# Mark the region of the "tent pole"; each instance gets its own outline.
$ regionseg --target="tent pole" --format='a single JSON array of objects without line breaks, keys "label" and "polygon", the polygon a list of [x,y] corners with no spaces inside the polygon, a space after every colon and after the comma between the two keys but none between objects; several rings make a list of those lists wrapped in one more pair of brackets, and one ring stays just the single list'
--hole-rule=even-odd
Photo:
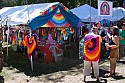
[{"label": "tent pole", "polygon": [[8,60],[8,48],[9,36],[9,28],[7,24],[8,18],[7,16],[7,18],[6,25],[8,29],[7,30],[7,55],[6,60]]},{"label": "tent pole", "polygon": [[[31,64],[32,76],[33,74],[33,61],[32,54],[30,58]],[[32,32],[30,28],[30,35],[29,33],[30,37],[32,36]]]},{"label": "tent pole", "polygon": [[28,21],[30,20],[29,11],[28,7],[28,3],[27,0],[25,0],[27,7],[27,12],[29,20]]},{"label": "tent pole", "polygon": [[81,26],[80,30],[81,28],[80,32],[81,30],[81,37],[83,35],[82,32],[82,26]]},{"label": "tent pole", "polygon": [[31,69],[33,73],[33,61],[32,54],[30,59],[31,61]]},{"label": "tent pole", "polygon": [[7,55],[6,60],[8,60],[8,37],[9,35],[7,33]]},{"label": "tent pole", "polygon": [[[91,27],[91,6],[90,8],[90,29]],[[90,1],[90,7],[91,5],[91,0]]]},{"label": "tent pole", "polygon": [[[0,33],[0,37],[2,34],[2,40],[0,42],[0,47],[1,45],[0,49],[0,53],[3,54],[2,49],[2,44],[3,40],[2,42],[3,38],[3,33],[4,32]],[[2,26],[2,19],[0,14],[0,21],[1,31],[3,31]]]}]

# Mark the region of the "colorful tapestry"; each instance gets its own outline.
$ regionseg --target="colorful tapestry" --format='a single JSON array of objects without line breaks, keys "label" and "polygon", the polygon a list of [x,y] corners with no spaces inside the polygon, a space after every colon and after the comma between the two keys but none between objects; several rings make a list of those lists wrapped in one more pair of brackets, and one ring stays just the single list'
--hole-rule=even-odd
[{"label": "colorful tapestry", "polygon": [[22,37],[21,44],[22,42],[23,46],[26,46],[25,35],[26,37],[26,31],[24,31]]},{"label": "colorful tapestry", "polygon": [[100,36],[92,34],[87,34],[86,36],[85,34],[84,41],[84,56],[85,60],[90,61],[95,61],[99,60],[100,56]]},{"label": "colorful tapestry", "polygon": [[43,12],[38,16],[30,21],[29,20],[28,26],[33,30],[35,30],[40,27],[67,27],[71,26],[76,27],[83,25],[82,24],[81,20],[75,15],[67,8],[63,5],[59,3],[60,4],[54,5],[47,10],[46,10]]},{"label": "colorful tapestry", "polygon": [[41,27],[66,27],[71,25],[66,21],[66,20],[63,15],[60,11],[59,7],[57,11],[52,18],[44,25]]},{"label": "colorful tapestry", "polygon": [[19,46],[24,46],[22,42],[23,42],[21,37],[20,39],[19,37]]},{"label": "colorful tapestry", "polygon": [[13,33],[10,37],[10,39],[12,43],[12,45],[15,45],[16,43],[16,35],[14,34]]},{"label": "colorful tapestry", "polygon": [[26,44],[28,57],[30,58],[30,56],[35,54],[35,51],[37,44],[34,36],[29,37],[31,36],[25,36],[25,40]]}]

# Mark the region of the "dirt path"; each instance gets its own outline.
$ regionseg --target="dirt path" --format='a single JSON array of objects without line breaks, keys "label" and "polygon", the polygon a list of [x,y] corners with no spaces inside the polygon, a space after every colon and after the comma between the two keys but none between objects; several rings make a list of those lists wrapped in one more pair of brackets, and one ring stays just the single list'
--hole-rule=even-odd
[{"label": "dirt path", "polygon": [[[5,67],[4,67],[2,72],[0,73],[1,77],[0,77],[2,81],[2,77],[3,75],[4,83],[83,83],[85,82],[82,82],[83,74],[83,66],[82,62],[78,60],[75,60],[71,59],[73,60],[68,60],[61,62],[57,64],[48,64],[46,67],[46,64],[43,64],[35,67],[34,74],[31,74],[30,68],[28,72],[27,69],[24,69],[30,67],[24,67],[22,66],[26,66],[26,64],[21,65],[19,64],[22,68],[23,69],[17,67],[16,65],[15,67],[12,65],[6,65],[5,63]],[[109,62],[107,59],[105,62],[101,62],[100,65],[100,73],[101,83],[125,83],[125,58],[123,58],[122,61],[117,62],[117,67],[116,71],[117,73],[115,78],[108,77],[104,77],[109,73]],[[86,83],[96,83],[94,78],[91,78],[91,76],[88,76],[87,79],[88,82]],[[30,74],[34,76],[32,77],[30,77]],[[1,81],[0,83],[2,83]],[[40,67],[41,66],[43,67]],[[37,74],[38,73],[40,74]]]}]

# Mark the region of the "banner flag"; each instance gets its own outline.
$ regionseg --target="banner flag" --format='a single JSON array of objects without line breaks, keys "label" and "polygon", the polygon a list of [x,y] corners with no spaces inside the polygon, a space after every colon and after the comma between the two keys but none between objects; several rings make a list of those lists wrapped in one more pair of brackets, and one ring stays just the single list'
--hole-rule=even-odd
[{"label": "banner flag", "polygon": [[100,1],[98,0],[98,16],[112,16],[112,11],[113,3],[108,1]]}]

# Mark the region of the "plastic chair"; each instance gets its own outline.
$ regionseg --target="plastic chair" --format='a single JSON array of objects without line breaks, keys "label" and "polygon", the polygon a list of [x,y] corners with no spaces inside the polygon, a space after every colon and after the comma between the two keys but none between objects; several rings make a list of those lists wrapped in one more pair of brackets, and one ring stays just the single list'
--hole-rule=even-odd
[{"label": "plastic chair", "polygon": [[59,56],[61,60],[63,55],[63,50],[54,45],[53,45],[49,47],[49,49],[52,53],[53,57],[54,55],[55,62],[59,61]]}]

